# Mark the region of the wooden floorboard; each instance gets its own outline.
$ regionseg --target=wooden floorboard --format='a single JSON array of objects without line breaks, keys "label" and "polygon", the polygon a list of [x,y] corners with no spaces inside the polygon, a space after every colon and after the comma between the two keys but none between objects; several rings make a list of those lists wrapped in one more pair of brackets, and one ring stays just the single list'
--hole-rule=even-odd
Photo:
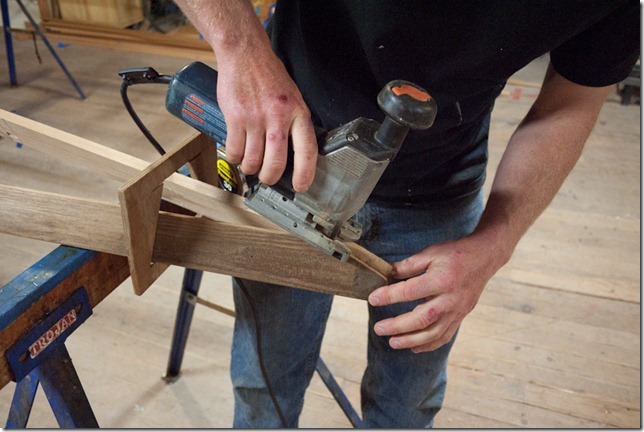
[{"label": "wooden floorboard", "polygon": [[[445,405],[434,426],[448,428],[639,428],[641,424],[640,348],[640,106],[621,106],[614,94],[605,105],[581,159],[548,210],[520,243],[512,260],[493,278],[473,312],[465,320],[450,358]],[[204,307],[197,307],[179,381],[167,385],[159,378],[165,370],[183,270],[173,266],[141,297],[135,297],[128,280],[94,310],[94,314],[66,343],[100,425],[111,428],[191,428],[230,427],[234,411],[229,372],[233,319]],[[19,88],[8,88],[6,62],[0,62],[0,107],[151,162],[158,156],[133,125],[120,100],[118,69],[151,65],[161,73],[174,73],[190,61],[183,59],[77,46],[57,49],[89,98],[82,102],[54,61],[42,48],[43,65],[38,64],[31,41],[15,41]],[[58,160],[0,138],[0,183],[115,202],[120,184],[67,161]],[[323,358],[355,407],[359,405],[361,376],[366,365],[367,308],[364,301],[336,297],[322,348]],[[490,180],[506,143],[539,90],[533,86],[508,86],[496,104],[490,136]],[[164,86],[139,86],[129,92],[137,112],[167,150],[180,143],[193,130],[164,111]],[[0,234],[0,287],[55,247],[51,244]],[[317,376],[308,389],[300,426],[326,428],[350,428],[350,424]],[[201,292],[204,298],[232,308],[229,278],[206,273]],[[57,425],[44,397],[40,392],[28,426],[49,428]],[[547,59],[541,59],[516,76],[518,80],[537,82]],[[14,385],[0,389],[0,419],[6,419]]]}]

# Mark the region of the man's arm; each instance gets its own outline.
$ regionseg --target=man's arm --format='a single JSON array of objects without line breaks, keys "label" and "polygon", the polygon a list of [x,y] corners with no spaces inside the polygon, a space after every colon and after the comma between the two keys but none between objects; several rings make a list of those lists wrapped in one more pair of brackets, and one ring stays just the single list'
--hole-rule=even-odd
[{"label": "man's arm", "polygon": [[272,52],[269,40],[249,0],[175,0],[181,9],[212,47],[217,60],[218,77],[217,90],[218,100],[227,125],[228,134],[226,144],[227,158],[234,163],[240,163],[241,170],[247,174],[259,173],[260,181],[273,185],[281,176],[286,165],[289,134],[292,138],[294,154],[293,184],[296,191],[304,192],[310,185],[314,177],[317,154],[317,145],[309,111],[297,87],[288,74],[283,64]]},{"label": "man's arm", "polygon": [[426,299],[411,312],[375,323],[375,332],[382,336],[391,336],[389,344],[395,349],[410,348],[415,352],[432,351],[451,340],[462,320],[475,306],[487,282],[509,259],[521,237],[552,200],[578,159],[597,118],[604,101],[612,87],[591,88],[578,85],[565,79],[550,66],[548,70],[540,93],[532,107],[513,135],[499,165],[482,219],[473,234],[460,240],[432,246],[394,265],[397,277],[411,279],[377,289],[368,298],[373,307],[420,299]]}]

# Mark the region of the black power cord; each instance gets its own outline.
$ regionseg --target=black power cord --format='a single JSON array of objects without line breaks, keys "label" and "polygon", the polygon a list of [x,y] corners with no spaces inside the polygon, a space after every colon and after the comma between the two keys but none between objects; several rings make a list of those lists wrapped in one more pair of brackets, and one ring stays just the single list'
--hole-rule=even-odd
[{"label": "black power cord", "polygon": [[[151,67],[120,70],[118,74],[123,79],[120,90],[121,96],[126,109],[137,126],[162,157],[165,153],[165,150],[152,135],[136,113],[131,103],[127,94],[127,90],[129,86],[137,84],[169,84],[174,76],[170,75],[161,75]],[[287,428],[288,424],[272,387],[265,364],[263,356],[261,329],[261,325],[256,312],[254,302],[246,286],[242,281],[242,279],[234,277],[234,279],[244,296],[251,310],[255,326],[258,357],[258,361],[262,375],[273,404],[282,424],[281,428]]]},{"label": "black power cord", "polygon": [[168,75],[160,75],[157,71],[150,67],[144,68],[136,68],[120,70],[118,74],[122,79],[120,90],[121,96],[125,107],[128,112],[139,129],[159,153],[163,156],[166,152],[145,126],[136,113],[131,104],[127,94],[127,90],[129,86],[137,84],[169,84],[174,76]]}]

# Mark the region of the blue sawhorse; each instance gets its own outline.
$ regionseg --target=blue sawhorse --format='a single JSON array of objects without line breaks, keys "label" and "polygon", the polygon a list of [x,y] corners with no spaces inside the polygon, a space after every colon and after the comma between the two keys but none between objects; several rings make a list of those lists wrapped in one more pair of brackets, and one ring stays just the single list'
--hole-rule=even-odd
[{"label": "blue sawhorse", "polygon": [[[130,276],[127,258],[75,248],[60,246],[0,289],[0,337],[7,350],[0,353],[5,361],[0,363],[0,389],[11,380],[17,383],[6,426],[8,428],[26,428],[38,386],[42,386],[60,428],[95,428],[98,424],[64,343],[67,337],[91,315],[92,308]],[[178,378],[202,275],[201,271],[186,269],[184,276],[166,378],[168,382]],[[362,427],[362,421],[320,357],[316,370],[354,427]]]},{"label": "blue sawhorse", "polygon": [[[0,0],[0,10],[2,15],[2,19],[9,73],[10,85],[17,86],[17,78],[13,48],[13,41],[11,31],[8,4],[8,0]],[[47,38],[42,32],[40,27],[33,18],[21,0],[15,0],[29,21],[33,28],[45,45],[67,77],[70,82],[78,93],[81,99],[84,100],[85,96],[82,90],[76,81],[49,42]]]},{"label": "blue sawhorse", "polygon": [[[168,364],[164,379],[168,382],[174,382],[179,378],[181,365],[187,341],[195,306],[198,301],[198,293],[200,286],[203,272],[191,269],[185,269],[173,334]],[[316,367],[316,371],[327,387],[344,413],[355,428],[363,428],[363,422],[321,358],[319,358]]]},{"label": "blue sawhorse", "polygon": [[92,308],[129,276],[127,258],[80,249],[60,246],[0,289],[0,336],[7,351],[2,352],[3,360],[0,364],[0,389],[11,379],[17,383],[6,426],[8,428],[26,428],[38,386],[42,387],[60,427],[65,428],[97,428],[98,424],[66,348],[63,342],[92,314]]}]

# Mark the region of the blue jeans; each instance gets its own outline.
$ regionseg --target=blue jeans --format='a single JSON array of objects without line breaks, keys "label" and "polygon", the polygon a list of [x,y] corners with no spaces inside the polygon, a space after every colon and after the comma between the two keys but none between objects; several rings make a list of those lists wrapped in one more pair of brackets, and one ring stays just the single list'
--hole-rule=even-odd
[{"label": "blue jeans", "polygon": [[[363,419],[366,427],[397,428],[420,428],[432,426],[434,417],[441,407],[445,392],[447,357],[454,340],[433,352],[414,354],[409,350],[392,350],[388,344],[388,338],[375,335],[373,328],[376,321],[399,315],[412,309],[418,302],[409,302],[383,307],[369,307],[368,365],[362,380],[361,391]],[[249,291],[261,327],[262,353],[269,378],[280,406],[288,422],[288,427],[297,427],[306,389],[314,372],[333,297],[329,295],[244,280],[243,284]],[[389,262],[395,262],[420,251],[429,245],[457,239],[470,234],[478,223],[483,207],[482,194],[453,203],[421,207],[395,207],[368,203],[354,218],[363,226],[362,246]],[[267,428],[279,428],[281,424],[268,392],[258,364],[255,323],[249,304],[238,286],[233,284],[237,315],[233,337],[231,375],[234,389],[235,407],[234,427]]]}]

